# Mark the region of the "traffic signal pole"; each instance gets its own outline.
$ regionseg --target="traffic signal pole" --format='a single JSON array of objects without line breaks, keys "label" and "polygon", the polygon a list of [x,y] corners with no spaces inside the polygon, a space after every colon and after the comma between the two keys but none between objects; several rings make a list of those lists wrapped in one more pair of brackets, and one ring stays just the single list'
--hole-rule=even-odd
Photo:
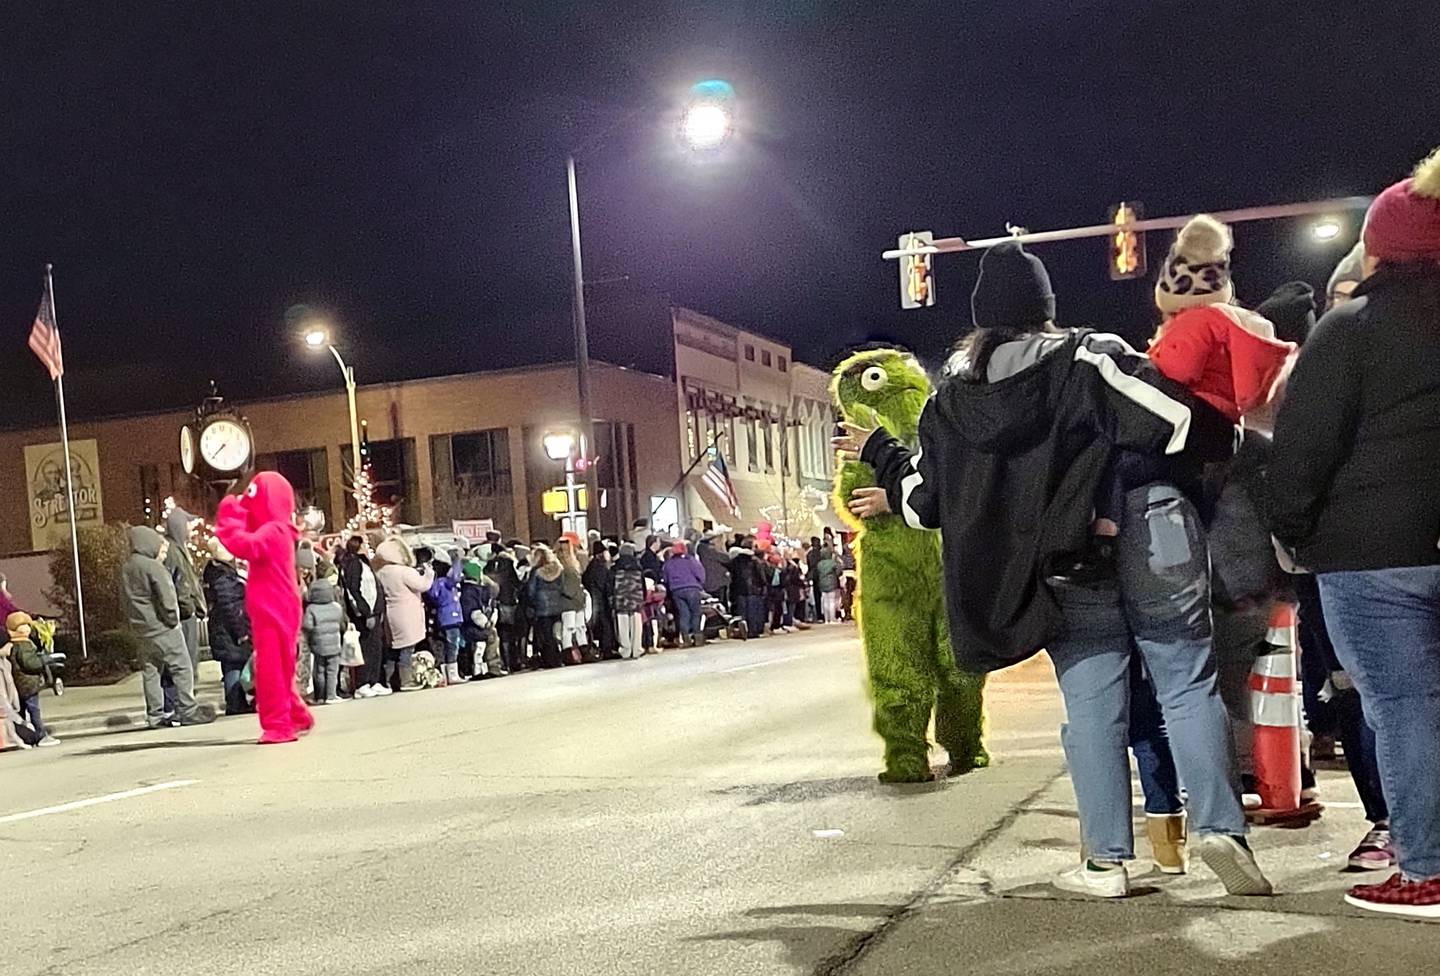
[{"label": "traffic signal pole", "polygon": [[[889,249],[881,253],[884,260],[894,260],[908,257],[981,250],[1009,241],[1031,244],[1109,236],[1121,231],[1142,232],[1152,230],[1177,229],[1189,221],[1194,214],[1180,216],[1146,219],[1124,224],[1105,224],[1059,230],[1020,234],[970,241],[960,237],[942,238],[922,247]],[[1373,197],[1356,196],[1303,203],[1278,205],[1211,212],[1211,216],[1226,224],[1367,209]]]}]

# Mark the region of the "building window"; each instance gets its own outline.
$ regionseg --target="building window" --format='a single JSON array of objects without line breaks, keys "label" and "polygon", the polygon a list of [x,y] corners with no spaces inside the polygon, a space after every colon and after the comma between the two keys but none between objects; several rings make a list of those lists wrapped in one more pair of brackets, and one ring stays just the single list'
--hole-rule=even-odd
[{"label": "building window", "polygon": [[278,452],[256,455],[256,471],[276,471],[289,481],[294,489],[297,506],[303,508],[313,506],[326,513],[328,519],[331,513],[331,495],[326,448],[317,448]]},{"label": "building window", "polygon": [[754,362],[756,358],[756,351],[754,346],[747,343],[744,347],[744,355],[746,360],[750,362]]},{"label": "building window", "polygon": [[139,466],[139,473],[141,508],[140,514],[141,524],[154,526],[158,521],[163,507],[163,497],[160,484],[158,466],[153,464]]},{"label": "building window", "polygon": [[787,357],[782,355],[778,357],[777,364],[779,372],[784,373],[788,372],[788,364]]},{"label": "building window", "polygon": [[686,437],[687,457],[692,460],[698,458],[702,443],[699,432],[699,414],[694,408],[686,408]]},{"label": "building window", "polygon": [[772,355],[770,351],[766,350],[762,350],[761,355],[761,362],[763,366],[768,367],[772,366]]},{"label": "building window", "polygon": [[757,426],[760,421],[748,417],[745,421],[747,444],[747,465],[749,471],[758,473],[760,469],[759,462],[758,435]]},{"label": "building window", "polygon": [[760,422],[763,424],[764,468],[767,473],[773,472],[775,468],[774,449],[774,425],[768,418]]},{"label": "building window", "polygon": [[[368,442],[368,461],[372,469],[373,499],[380,504],[393,506],[395,522],[416,525],[420,519],[420,513],[415,455],[415,441],[411,438]],[[347,513],[354,514],[354,502],[347,491]],[[344,447],[345,457],[350,456],[348,443]]]},{"label": "building window", "polygon": [[430,440],[434,497],[437,521],[491,517],[498,525],[509,525],[512,508],[512,489],[508,432],[504,427],[482,431],[431,436]]}]

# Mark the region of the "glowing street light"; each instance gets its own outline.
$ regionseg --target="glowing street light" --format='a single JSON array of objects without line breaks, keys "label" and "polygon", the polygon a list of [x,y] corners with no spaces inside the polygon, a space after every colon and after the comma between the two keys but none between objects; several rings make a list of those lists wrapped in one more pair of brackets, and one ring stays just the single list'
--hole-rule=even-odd
[{"label": "glowing street light", "polygon": [[1315,222],[1311,228],[1312,238],[1321,243],[1333,241],[1340,236],[1342,229],[1340,221],[1331,217],[1326,217]]},{"label": "glowing street light", "polygon": [[735,124],[734,104],[735,94],[733,87],[723,80],[713,79],[697,83],[690,90],[690,99],[679,119],[679,135],[681,143],[693,151],[706,152],[717,150],[725,144],[734,132]]},{"label": "glowing street light", "polygon": [[326,329],[317,326],[313,326],[304,333],[303,339],[307,346],[318,349],[329,345],[329,335]]},{"label": "glowing street light", "polygon": [[543,443],[547,457],[553,461],[567,460],[571,457],[575,444],[574,436],[567,432],[555,432],[544,434]]},{"label": "glowing street light", "polygon": [[681,129],[682,137],[686,145],[694,150],[705,151],[717,149],[729,139],[733,128],[733,119],[728,109],[719,103],[699,102],[688,107],[682,118]]}]

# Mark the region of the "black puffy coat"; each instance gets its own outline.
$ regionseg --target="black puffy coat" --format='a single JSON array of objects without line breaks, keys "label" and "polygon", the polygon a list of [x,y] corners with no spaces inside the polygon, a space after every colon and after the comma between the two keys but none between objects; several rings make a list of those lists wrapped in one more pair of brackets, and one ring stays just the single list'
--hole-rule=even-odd
[{"label": "black puffy coat", "polygon": [[208,631],[211,656],[223,665],[242,667],[251,655],[250,624],[244,605],[245,586],[233,564],[213,559],[206,566],[203,573],[203,583],[209,608]]},{"label": "black puffy coat", "polygon": [[754,596],[764,596],[766,588],[766,584],[761,571],[760,565],[750,551],[741,549],[732,549],[730,567],[731,578],[730,591],[732,600]]},{"label": "black puffy coat", "polygon": [[697,547],[697,554],[706,572],[705,590],[710,593],[724,592],[729,586],[731,577],[730,568],[730,559],[710,541],[702,540]]},{"label": "black puffy coat", "polygon": [[522,595],[522,583],[517,570],[514,558],[508,553],[501,553],[494,556],[487,565],[485,571],[486,575],[497,583],[499,587],[497,602],[500,606],[515,607],[520,604]]}]

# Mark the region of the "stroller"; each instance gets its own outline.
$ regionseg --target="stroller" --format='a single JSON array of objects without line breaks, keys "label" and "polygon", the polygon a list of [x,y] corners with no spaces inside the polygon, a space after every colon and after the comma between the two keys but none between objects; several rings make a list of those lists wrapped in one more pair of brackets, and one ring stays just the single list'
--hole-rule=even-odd
[{"label": "stroller", "polygon": [[32,629],[36,644],[41,653],[43,664],[43,678],[44,686],[50,689],[57,697],[64,694],[65,686],[63,678],[67,657],[65,653],[56,651],[54,645],[56,626],[54,621],[36,618],[32,622]]},{"label": "stroller", "polygon": [[[731,615],[720,600],[708,594],[701,599],[702,631],[707,642],[723,637],[744,640],[746,635],[746,624],[743,617]],[[671,645],[678,645],[678,623],[674,613],[667,613],[662,619],[661,639]]]}]

